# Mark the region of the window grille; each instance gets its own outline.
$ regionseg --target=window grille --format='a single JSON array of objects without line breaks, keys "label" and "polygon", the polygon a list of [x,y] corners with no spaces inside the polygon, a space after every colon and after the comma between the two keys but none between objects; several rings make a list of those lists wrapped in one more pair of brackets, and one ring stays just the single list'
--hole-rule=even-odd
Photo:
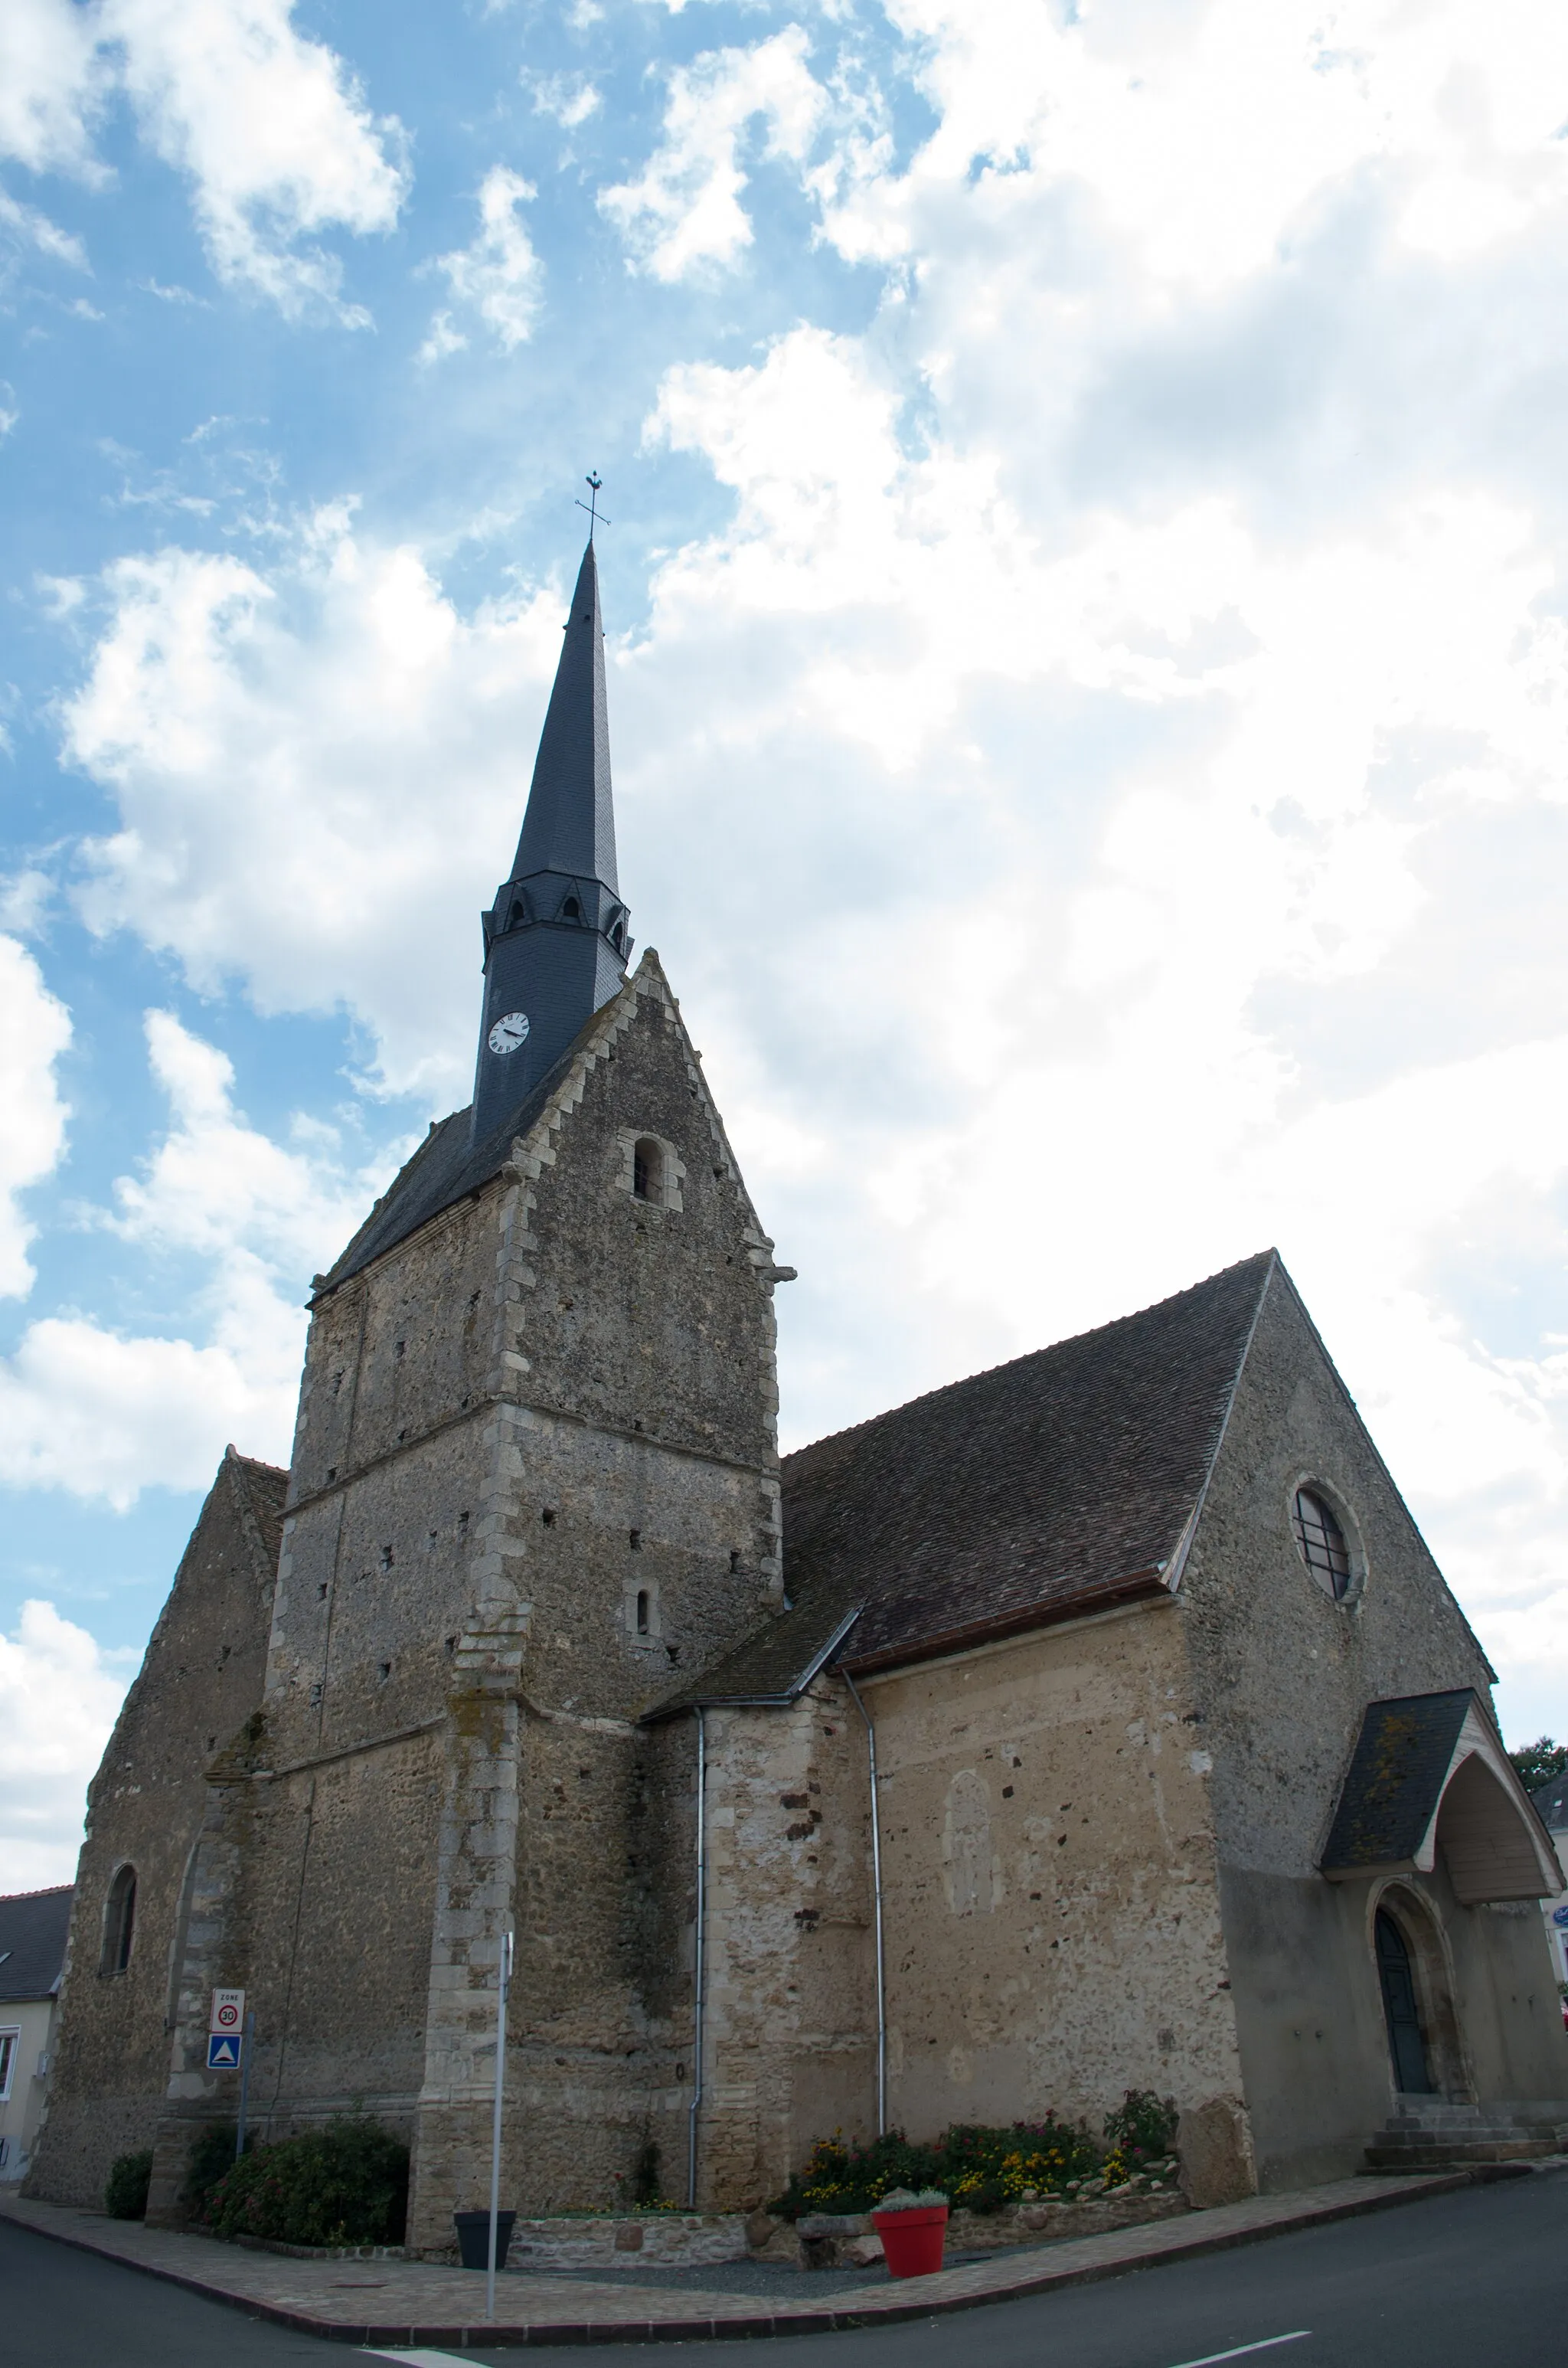
[{"label": "window grille", "polygon": [[1331,1507],[1314,1491],[1303,1487],[1296,1492],[1292,1513],[1292,1525],[1296,1541],[1309,1571],[1335,1600],[1343,1599],[1348,1590],[1351,1574],[1349,1549],[1343,1530]]}]

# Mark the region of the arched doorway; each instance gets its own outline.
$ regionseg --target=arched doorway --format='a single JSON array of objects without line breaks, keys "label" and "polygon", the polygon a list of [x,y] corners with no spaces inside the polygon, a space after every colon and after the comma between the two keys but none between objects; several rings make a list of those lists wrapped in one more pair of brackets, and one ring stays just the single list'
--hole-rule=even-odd
[{"label": "arched doorway", "polygon": [[1432,2094],[1436,2091],[1419,2013],[1414,1963],[1403,1930],[1386,1907],[1379,1907],[1375,1918],[1375,1948],[1395,2087],[1403,2094]]}]

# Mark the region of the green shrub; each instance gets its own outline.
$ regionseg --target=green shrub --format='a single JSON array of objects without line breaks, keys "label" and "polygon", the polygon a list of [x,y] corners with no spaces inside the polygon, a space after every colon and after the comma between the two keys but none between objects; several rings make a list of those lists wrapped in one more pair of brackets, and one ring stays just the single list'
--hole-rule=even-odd
[{"label": "green shrub", "polygon": [[208,2202],[215,2187],[235,2165],[236,2123],[211,2123],[204,2126],[189,2146],[181,2193],[182,2201],[192,2218],[201,2222],[206,2216]]},{"label": "green shrub", "polygon": [[857,2214],[870,2210],[890,2190],[941,2189],[956,2207],[986,2212],[998,2210],[1031,2189],[1038,2193],[1062,2192],[1070,2182],[1098,2174],[1099,2150],[1085,2132],[1048,2116],[1043,2122],[999,2127],[955,2124],[933,2146],[915,2145],[895,2131],[863,2146],[835,2139],[818,2142],[805,2166],[768,2209],[789,2221],[809,2213]]},{"label": "green shrub", "polygon": [[1141,2169],[1146,2162],[1170,2156],[1174,2149],[1178,2115],[1173,2100],[1162,2100],[1152,2090],[1128,2090],[1122,2105],[1107,2117],[1104,2126],[1106,2137],[1114,2152],[1131,2169]]},{"label": "green shrub", "polygon": [[405,2216],[409,2160],[407,2148],[376,2122],[340,2117],[323,2128],[248,2153],[210,2189],[202,2216],[215,2234],[226,2237],[246,2236],[320,2247],[401,2242]]},{"label": "green shrub", "polygon": [[140,2220],[145,2216],[153,2162],[153,2150],[147,2149],[119,2157],[111,2167],[105,2191],[105,2209],[110,2216],[126,2220]]}]

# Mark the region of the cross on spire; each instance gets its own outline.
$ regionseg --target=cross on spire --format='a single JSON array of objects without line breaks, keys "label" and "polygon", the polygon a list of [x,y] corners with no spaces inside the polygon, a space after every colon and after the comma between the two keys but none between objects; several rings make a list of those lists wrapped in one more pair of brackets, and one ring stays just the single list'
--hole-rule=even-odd
[{"label": "cross on spire", "polygon": [[614,522],[596,511],[597,492],[602,489],[602,480],[596,472],[590,472],[585,480],[590,487],[590,504],[584,504],[578,499],[575,506],[585,508],[590,516],[590,543],[592,542],[596,525],[599,522],[609,524]]}]

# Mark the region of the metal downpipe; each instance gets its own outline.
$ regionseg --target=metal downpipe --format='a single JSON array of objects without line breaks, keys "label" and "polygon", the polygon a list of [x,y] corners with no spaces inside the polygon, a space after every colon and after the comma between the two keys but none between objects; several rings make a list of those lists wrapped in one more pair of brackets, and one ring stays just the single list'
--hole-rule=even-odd
[{"label": "metal downpipe", "polygon": [[865,1725],[868,1742],[874,1905],[877,2035],[877,2127],[879,2137],[887,2132],[886,2022],[883,1893],[880,1841],[880,1823],[875,1729],[853,1680],[846,1670],[841,1672],[850,1696]]},{"label": "metal downpipe", "polygon": [[705,1846],[706,1740],[704,1710],[700,1706],[696,1709],[698,1746],[697,1761],[695,1956],[694,1975],[693,2091],[688,2111],[687,2181],[687,2208],[696,2210],[698,2169],[698,2118],[703,2093],[703,2066],[705,1983],[705,1907],[706,1887]]}]

